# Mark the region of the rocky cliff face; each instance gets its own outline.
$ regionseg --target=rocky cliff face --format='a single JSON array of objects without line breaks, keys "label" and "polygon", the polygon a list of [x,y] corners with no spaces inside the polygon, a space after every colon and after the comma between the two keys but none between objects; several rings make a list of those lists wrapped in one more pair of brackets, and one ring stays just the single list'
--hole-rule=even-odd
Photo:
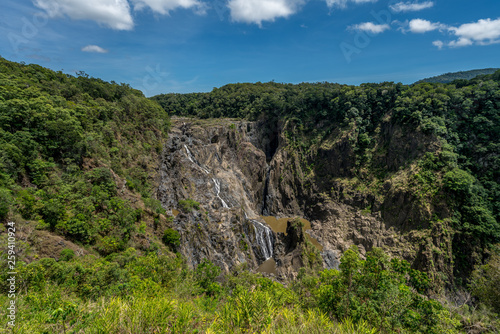
[{"label": "rocky cliff face", "polygon": [[[415,224],[422,224],[437,208],[423,208],[404,185],[407,179],[403,165],[425,151],[437,150],[427,138],[403,138],[408,135],[388,123],[382,129],[379,141],[384,151],[373,160],[395,171],[394,175],[380,186],[385,196],[378,197],[363,191],[358,191],[348,182],[354,163],[354,150],[347,135],[337,133],[335,138],[320,148],[311,158],[317,167],[310,171],[304,171],[299,156],[291,147],[283,132],[285,125],[279,123],[239,121],[227,119],[201,120],[174,118],[171,132],[163,153],[157,197],[172,214],[180,212],[173,221],[173,227],[181,233],[180,251],[192,266],[196,266],[203,258],[207,258],[226,270],[245,262],[249,268],[271,272],[282,278],[295,276],[299,268],[309,263],[314,252],[322,256],[317,261],[326,268],[338,268],[340,254],[355,243],[363,253],[374,247],[381,247],[394,255],[408,259],[420,269],[428,269],[432,263],[435,271],[448,272],[451,265],[447,256],[451,250],[448,244],[444,249],[445,255],[436,256],[431,250],[433,246],[443,245],[443,238],[436,235],[434,239],[430,237],[433,229],[447,229],[443,226],[414,230]],[[198,209],[181,208],[188,199],[201,203]],[[307,219],[305,226],[292,228],[294,216]],[[271,223],[268,216],[291,219],[282,221],[282,226]],[[275,262],[276,267],[269,269],[269,261]],[[412,147],[401,147],[403,142]],[[397,155],[407,150],[407,154]]]}]

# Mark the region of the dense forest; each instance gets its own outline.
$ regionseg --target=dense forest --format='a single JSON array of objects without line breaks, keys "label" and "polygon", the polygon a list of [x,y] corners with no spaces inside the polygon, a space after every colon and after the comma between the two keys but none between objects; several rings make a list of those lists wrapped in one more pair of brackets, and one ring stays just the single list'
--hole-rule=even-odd
[{"label": "dense forest", "polygon": [[[354,86],[325,83],[291,85],[274,83],[231,84],[206,93],[160,95],[149,99],[126,84],[109,83],[83,74],[72,76],[33,65],[18,64],[0,58],[0,244],[3,269],[15,257],[16,285],[16,316],[13,330],[7,323],[10,285],[7,270],[1,270],[0,314],[3,320],[0,331],[20,333],[426,333],[494,332],[499,330],[500,236],[500,142],[500,73],[442,84],[423,83],[411,86],[389,83]],[[291,137],[304,165],[309,166],[321,141],[339,129],[351,129],[357,163],[348,173],[368,186],[396,171],[379,167],[372,149],[380,129],[375,125],[388,116],[409,129],[432,136],[439,142],[440,151],[423,156],[413,183],[423,202],[446,200],[446,210],[451,218],[456,281],[448,282],[446,293],[435,294],[433,276],[413,268],[407,261],[391,257],[377,247],[362,256],[355,245],[343,253],[339,270],[325,270],[313,266],[302,268],[296,280],[282,283],[242,266],[225,273],[208,260],[191,269],[176,249],[180,238],[171,225],[172,219],[154,196],[160,156],[174,115],[201,118],[231,118],[288,122],[285,135]],[[200,210],[198,203],[188,202],[181,210]],[[8,247],[8,236],[15,236],[15,248]]]},{"label": "dense forest", "polygon": [[425,82],[432,83],[450,83],[455,80],[469,80],[481,75],[487,75],[492,74],[499,70],[498,68],[487,68],[485,69],[481,69],[455,72],[447,73],[440,75],[428,78],[423,79],[416,82],[416,84]]},{"label": "dense forest", "polygon": [[[411,87],[393,83],[367,84],[352,86],[327,83],[288,85],[274,83],[234,84],[215,89],[209,93],[183,94],[169,94],[153,97],[169,114],[202,118],[233,117],[254,120],[261,118],[291,120],[300,134],[301,141],[297,143],[305,154],[338,128],[355,127],[357,144],[357,168],[351,172],[366,179],[379,177],[380,171],[373,162],[371,152],[377,130],[376,125],[389,114],[399,123],[407,125],[410,130],[434,135],[441,141],[443,151],[437,156],[429,156],[422,163],[421,181],[430,187],[438,187],[436,174],[442,174],[441,187],[454,199],[455,227],[466,236],[471,236],[486,246],[500,241],[500,183],[499,135],[500,131],[500,92],[499,87],[500,71],[493,75],[478,77],[470,81],[457,81],[450,84],[420,84]],[[366,176],[359,175],[361,170],[369,171]]]}]

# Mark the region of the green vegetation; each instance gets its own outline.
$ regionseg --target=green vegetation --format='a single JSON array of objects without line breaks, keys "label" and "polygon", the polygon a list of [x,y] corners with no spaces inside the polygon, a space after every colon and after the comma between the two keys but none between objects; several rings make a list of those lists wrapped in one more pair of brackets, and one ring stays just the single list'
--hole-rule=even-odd
[{"label": "green vegetation", "polygon": [[181,210],[187,213],[194,211],[192,210],[194,209],[199,210],[200,208],[200,203],[189,198],[185,200],[180,200],[178,203]]},{"label": "green vegetation", "polygon": [[354,247],[345,252],[340,267],[340,272],[332,271],[323,273],[319,281],[323,283],[319,292],[319,304],[322,310],[339,318],[349,317],[354,320],[369,319],[383,332],[399,332],[404,330],[416,333],[442,333],[457,327],[458,322],[451,319],[449,312],[441,304],[434,300],[424,298],[419,294],[425,292],[428,287],[429,280],[426,274],[410,269],[408,262],[395,259],[390,260],[380,249],[374,249],[368,253],[365,260],[360,260],[357,248]]},{"label": "green vegetation", "polygon": [[[377,248],[368,254],[366,260],[361,260],[355,248],[346,252],[341,260],[341,271],[330,270],[302,273],[290,288],[257,274],[252,274],[242,268],[237,268],[224,276],[218,267],[205,260],[191,271],[180,256],[149,254],[143,257],[136,249],[130,248],[119,254],[113,254],[104,259],[89,255],[57,262],[53,259],[44,259],[27,264],[19,263],[17,267],[19,283],[17,331],[23,333],[117,333],[121,332],[148,333],[156,332],[175,333],[205,332],[210,333],[378,333],[398,332],[419,333],[457,333],[461,326],[459,318],[439,303],[422,295],[428,283],[426,275],[410,269],[407,262],[389,258]],[[0,278],[0,304],[4,310],[10,301],[7,296],[7,273],[3,271]]]},{"label": "green vegetation", "polygon": [[456,80],[469,80],[481,75],[487,75],[492,74],[498,70],[498,68],[487,68],[485,69],[481,69],[465,71],[454,72],[450,73],[446,73],[441,75],[428,78],[417,81],[416,84],[427,82],[430,83],[450,83]]},{"label": "green vegetation", "polygon": [[68,261],[74,258],[75,254],[73,250],[66,248],[62,250],[60,254],[60,261]]},{"label": "green vegetation", "polygon": [[[372,197],[384,199],[387,194],[382,185],[398,176],[398,172],[406,171],[409,182],[400,186],[413,195],[414,207],[421,221],[411,220],[411,228],[420,228],[431,225],[433,221],[452,219],[453,239],[454,274],[459,284],[465,284],[474,266],[482,260],[476,254],[483,253],[494,244],[500,242],[500,143],[499,139],[500,127],[500,70],[493,74],[480,76],[468,81],[457,81],[450,84],[423,83],[410,86],[392,83],[370,84],[351,86],[328,83],[304,83],[297,85],[274,83],[232,84],[217,88],[208,93],[160,95],[153,97],[169,114],[202,118],[227,117],[266,121],[272,132],[280,121],[288,152],[299,162],[300,168],[292,164],[290,173],[307,188],[313,184],[319,191],[341,200],[332,190],[340,183]],[[320,155],[340,142],[345,146],[343,167],[333,170],[326,169],[331,162]],[[432,213],[426,217],[420,213],[432,207]],[[400,136],[399,143],[390,137],[396,134]],[[392,150],[388,160],[388,149]],[[391,207],[385,207],[387,213]]]},{"label": "green vegetation", "polygon": [[162,239],[165,245],[170,247],[174,252],[180,244],[180,236],[179,232],[171,228],[167,228],[165,231]]},{"label": "green vegetation", "polygon": [[[129,246],[137,224],[143,215],[145,220],[153,218],[131,202],[122,189],[125,180],[132,195],[146,198],[146,206],[154,206],[156,213],[163,213],[151,197],[154,177],[152,171],[156,164],[156,159],[169,126],[169,118],[157,104],[143,97],[142,93],[124,84],[109,83],[85,76],[74,77],[58,72],[54,72],[36,65],[21,65],[0,59],[0,219],[29,220],[38,222],[37,228],[50,230],[82,245],[88,245],[104,255],[123,250]],[[148,151],[143,148],[148,145],[157,151]]]},{"label": "green vegetation", "polygon": [[499,290],[500,282],[500,245],[497,245],[494,252],[486,264],[478,267],[472,274],[472,278],[470,282],[473,294],[498,314],[500,314],[500,288]]},{"label": "green vegetation", "polygon": [[[209,93],[160,95],[149,100],[126,84],[109,83],[82,75],[74,77],[37,66],[12,63],[0,58],[0,221],[27,225],[19,231],[33,230],[60,236],[86,252],[83,256],[66,247],[51,258],[39,258],[26,246],[18,259],[17,333],[189,333],[196,332],[219,333],[452,333],[479,328],[483,331],[498,331],[498,297],[499,257],[494,245],[500,242],[499,134],[500,130],[500,73],[447,84],[422,83],[411,87],[393,83],[365,84],[356,87],[326,83],[291,85],[268,83],[226,85]],[[446,283],[451,290],[468,287],[474,298],[460,304],[429,298],[440,273],[418,271],[402,260],[389,258],[382,250],[374,248],[362,258],[355,247],[343,253],[339,271],[317,269],[321,264],[319,252],[307,241],[302,256],[308,264],[294,281],[281,284],[238,267],[223,275],[219,267],[206,260],[191,270],[180,255],[173,253],[180,244],[180,234],[168,226],[173,220],[153,197],[156,165],[169,127],[169,114],[204,118],[225,117],[265,120],[271,131],[281,130],[289,154],[298,162],[288,169],[307,188],[318,177],[325,196],[335,197],[335,186],[342,186],[339,196],[350,197],[352,188],[365,196],[382,197],[388,194],[383,185],[405,175],[404,190],[411,193],[418,209],[433,208],[421,224],[407,220],[413,229],[436,228],[436,242],[452,244],[455,281]],[[328,158],[320,155],[341,142],[348,155],[345,165],[334,172],[328,171]],[[0,271],[0,314],[5,315],[8,303],[7,271]],[[397,147],[388,138],[394,134],[427,147]],[[186,213],[201,209],[198,202],[188,199],[179,201],[179,208]],[[376,208],[363,202],[362,213],[369,216]],[[7,252],[3,248],[0,255],[6,268]]]}]

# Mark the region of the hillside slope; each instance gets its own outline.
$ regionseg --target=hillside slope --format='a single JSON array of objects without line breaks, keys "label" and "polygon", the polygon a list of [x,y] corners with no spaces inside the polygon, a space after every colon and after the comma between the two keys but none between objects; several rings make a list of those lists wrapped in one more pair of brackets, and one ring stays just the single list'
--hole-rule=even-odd
[{"label": "hillside slope", "polygon": [[36,256],[49,256],[57,259],[66,241],[57,243],[51,234],[68,239],[73,250],[84,253],[95,252],[104,255],[125,249],[142,237],[135,232],[141,223],[151,225],[161,211],[161,206],[151,198],[156,182],[158,159],[170,123],[166,113],[154,103],[143,97],[142,93],[125,85],[112,84],[84,76],[72,77],[60,72],[54,72],[36,65],[21,65],[0,59],[0,188],[2,207],[0,219],[9,219],[21,222],[31,221],[20,230],[31,247],[19,245],[18,253],[24,260],[31,261]]},{"label": "hillside slope", "polygon": [[[499,240],[499,168],[498,151],[499,115],[498,72],[493,76],[477,78],[464,85],[421,84],[410,87],[392,83],[366,84],[356,87],[325,83],[317,84],[284,85],[273,83],[242,84],[228,85],[205,94],[170,94],[154,97],[169,114],[206,118],[221,117],[238,117],[257,122],[267,146],[255,144],[267,158],[267,164],[258,171],[269,175],[268,187],[262,184],[255,190],[261,197],[254,205],[256,212],[262,211],[261,203],[266,202],[265,214],[280,217],[301,216],[317,223],[312,226],[324,233],[324,242],[342,251],[340,235],[345,232],[346,245],[353,243],[368,250],[377,245],[408,259],[416,268],[430,272],[442,284],[453,285],[456,277],[459,281],[466,280],[474,266],[482,261],[485,250]],[[348,211],[379,220],[376,227],[355,225],[338,229],[339,222],[333,224],[341,233],[328,232],[327,221],[343,215],[328,207],[327,203],[351,207]],[[384,229],[394,230],[396,239],[383,237]],[[370,231],[383,233],[380,237],[370,236]],[[244,130],[236,130],[236,137],[244,135]],[[231,131],[227,128],[224,136],[229,138]],[[187,194],[178,194],[177,201]],[[351,218],[343,217],[341,221],[346,222]],[[237,144],[246,143],[242,138]]]},{"label": "hillside slope", "polygon": [[455,80],[469,80],[481,75],[489,75],[494,73],[500,69],[497,68],[488,68],[484,69],[479,69],[466,71],[452,72],[428,78],[422,79],[416,82],[416,84],[427,82],[430,83],[450,83]]},{"label": "hillside slope", "polygon": [[[17,307],[16,333],[180,333],[203,332],[231,333],[266,332],[274,333],[441,332],[493,331],[499,328],[494,313],[500,309],[495,294],[499,235],[499,73],[455,85],[423,84],[412,86],[390,83],[349,86],[326,83],[291,85],[267,83],[228,85],[204,94],[168,94],[149,99],[125,84],[108,83],[85,75],[74,77],[33,65],[21,65],[0,58],[0,236],[2,265],[16,271],[15,285],[6,270],[0,272],[0,313],[5,319],[13,300]],[[451,303],[448,288],[460,292]]]}]

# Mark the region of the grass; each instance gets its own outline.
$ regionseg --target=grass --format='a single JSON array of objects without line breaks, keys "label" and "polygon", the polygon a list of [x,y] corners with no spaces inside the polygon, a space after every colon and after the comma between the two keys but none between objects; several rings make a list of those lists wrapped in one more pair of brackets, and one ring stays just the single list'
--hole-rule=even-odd
[{"label": "grass", "polygon": [[[169,333],[319,333],[376,333],[376,331],[363,322],[356,324],[349,320],[339,323],[332,322],[329,317],[317,310],[308,310],[304,311],[297,307],[278,308],[273,298],[269,293],[253,292],[248,291],[234,298],[218,300],[205,296],[194,296],[183,298],[165,291],[160,291],[154,297],[138,293],[128,297],[103,297],[93,301],[86,301],[63,294],[53,288],[43,292],[21,294],[17,299],[18,307],[16,325],[12,330],[8,327],[0,328],[0,333],[83,333],[87,334],[118,333],[128,334]],[[10,299],[2,295],[0,302],[2,308],[1,317],[5,319],[5,311]]]}]

